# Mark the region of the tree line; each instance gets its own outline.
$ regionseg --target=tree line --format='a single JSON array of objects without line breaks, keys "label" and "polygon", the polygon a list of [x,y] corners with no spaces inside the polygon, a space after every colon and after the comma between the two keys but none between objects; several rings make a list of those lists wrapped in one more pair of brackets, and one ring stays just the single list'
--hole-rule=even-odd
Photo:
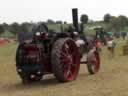
[{"label": "tree line", "polygon": [[[98,21],[103,23],[107,26],[105,26],[105,30],[110,31],[120,31],[124,29],[124,28],[128,26],[128,18],[126,16],[122,15],[118,16],[118,17],[110,15],[108,12],[107,14],[105,14],[102,21]],[[28,22],[24,22],[20,24],[16,22],[15,22],[11,24],[3,23],[4,24],[0,24],[0,35],[5,32],[8,31],[15,35],[16,33],[21,32],[30,32],[32,28],[35,24],[36,24],[38,23]],[[69,24],[65,21],[60,21],[62,20],[55,21],[51,19],[49,19],[45,22],[43,23],[50,24]],[[80,20],[82,24],[87,24],[89,22],[89,18],[87,14],[83,14],[80,16]],[[95,21],[91,22],[91,23],[95,23],[93,22]]]},{"label": "tree line", "polygon": [[[40,23],[44,23],[48,25],[53,24],[69,24],[65,21],[60,21],[62,20],[55,21],[51,19],[48,19],[48,20],[44,22],[45,21],[41,22],[34,23],[32,22],[24,22],[20,24],[17,22],[11,23],[13,24],[8,24],[6,23],[0,24],[0,35],[7,31],[10,32],[15,35],[19,32],[27,32],[25,33],[30,32],[31,32],[32,27],[37,24]],[[82,23],[87,23],[88,21],[88,16],[85,14],[81,15],[81,18],[80,19]]]},{"label": "tree line", "polygon": [[128,17],[124,16],[125,15],[120,15],[116,17],[117,16],[112,16],[109,14],[105,14],[104,17],[104,22],[105,22],[107,26],[106,25],[106,30],[111,31],[109,30],[113,31],[117,31],[117,32],[121,31],[126,27],[128,27]]},{"label": "tree line", "polygon": [[51,19],[48,19],[45,23],[44,21],[42,22],[35,22],[37,23],[31,22],[24,22],[20,24],[17,22],[16,22],[9,24],[6,23],[0,24],[0,35],[7,31],[10,32],[15,35],[19,32],[30,32],[33,27],[34,26],[38,24],[39,23],[52,24],[67,24],[67,22],[65,21],[60,21],[62,20],[55,21]]}]

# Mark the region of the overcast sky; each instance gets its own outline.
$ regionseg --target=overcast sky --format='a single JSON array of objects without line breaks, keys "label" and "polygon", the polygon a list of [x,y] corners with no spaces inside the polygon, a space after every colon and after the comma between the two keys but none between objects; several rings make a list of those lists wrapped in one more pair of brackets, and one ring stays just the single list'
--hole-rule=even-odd
[{"label": "overcast sky", "polygon": [[5,23],[19,22],[32,21],[36,22],[41,21],[46,21],[47,19],[60,20],[70,22],[72,22],[72,19],[71,8],[78,8],[79,14],[79,18],[81,14],[87,14],[89,17],[89,19],[96,20],[102,20],[104,15],[104,14],[109,13],[112,15],[116,16],[120,15],[124,15],[128,16],[128,0],[0,0],[0,23],[7,22]]}]

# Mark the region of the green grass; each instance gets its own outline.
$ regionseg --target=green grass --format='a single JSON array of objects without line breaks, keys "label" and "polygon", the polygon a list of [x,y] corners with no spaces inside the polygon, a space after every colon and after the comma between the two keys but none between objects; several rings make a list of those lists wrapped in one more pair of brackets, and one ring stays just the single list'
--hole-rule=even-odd
[{"label": "green grass", "polygon": [[125,28],[121,31],[125,32],[128,32],[128,26],[124,27]]},{"label": "green grass", "polygon": [[28,85],[24,85],[22,84],[20,79],[16,72],[15,63],[15,56],[17,44],[9,44],[0,48],[0,96],[128,96],[128,90],[127,92],[128,86],[128,56],[123,56],[122,51],[122,46],[123,46],[125,42],[121,40],[116,40],[117,42],[117,44],[115,52],[115,56],[114,58],[110,58],[106,47],[103,47],[101,54],[101,62],[102,62],[100,71],[95,75],[89,75],[86,68],[86,65],[81,65],[81,68],[78,76],[76,80],[71,82],[65,83],[60,83],[55,79],[53,75],[44,76],[44,79],[40,82]]},{"label": "green grass", "polygon": [[6,31],[0,36],[6,38],[12,38],[16,36],[10,32]]}]

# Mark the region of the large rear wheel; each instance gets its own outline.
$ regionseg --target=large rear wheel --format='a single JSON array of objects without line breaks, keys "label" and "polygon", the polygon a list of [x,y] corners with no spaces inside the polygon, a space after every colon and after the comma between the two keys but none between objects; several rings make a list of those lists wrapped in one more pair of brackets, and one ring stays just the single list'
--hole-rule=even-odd
[{"label": "large rear wheel", "polygon": [[79,71],[80,63],[80,57],[79,53],[78,48],[73,40],[69,38],[61,38],[63,39],[58,39],[55,43],[52,50],[52,55],[51,59],[53,71],[54,74],[58,81],[59,80],[60,82],[64,82],[71,81],[75,79],[76,79],[77,75]]}]

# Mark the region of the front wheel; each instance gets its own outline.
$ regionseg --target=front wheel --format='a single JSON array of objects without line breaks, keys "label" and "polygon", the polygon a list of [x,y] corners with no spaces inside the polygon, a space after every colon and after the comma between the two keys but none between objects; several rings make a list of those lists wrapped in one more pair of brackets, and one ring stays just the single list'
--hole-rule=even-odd
[{"label": "front wheel", "polygon": [[99,52],[95,49],[97,48],[94,48],[90,50],[87,55],[87,67],[88,71],[90,74],[94,74],[98,72],[100,68],[100,59]]},{"label": "front wheel", "polygon": [[[40,54],[42,49],[39,47],[39,48],[34,46],[33,47],[31,43],[29,46],[29,44],[25,46],[25,44],[20,44],[18,48],[17,47],[16,58],[16,70],[22,80],[23,83],[27,83],[35,81],[40,81],[42,79],[43,73],[42,68],[43,70],[43,65],[41,63],[41,57],[42,55]],[[30,50],[27,50],[28,49]],[[35,57],[32,57],[33,56]]]}]

